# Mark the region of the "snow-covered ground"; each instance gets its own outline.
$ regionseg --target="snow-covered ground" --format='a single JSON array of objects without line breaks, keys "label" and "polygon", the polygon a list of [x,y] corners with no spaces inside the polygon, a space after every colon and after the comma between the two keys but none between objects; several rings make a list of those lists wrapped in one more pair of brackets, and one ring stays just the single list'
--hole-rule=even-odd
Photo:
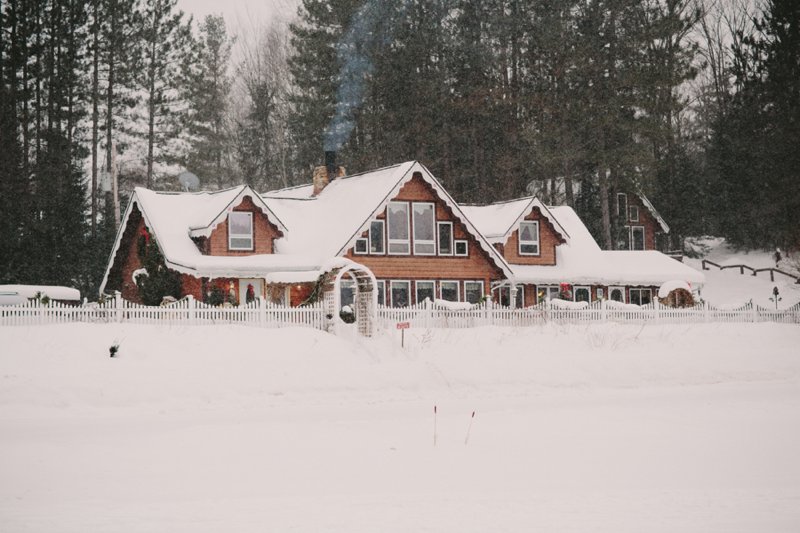
[{"label": "snow-covered ground", "polygon": [[[396,334],[352,342],[308,329],[267,330],[232,326],[175,328],[109,324],[0,327],[0,532],[72,532],[367,531],[754,532],[797,532],[800,525],[800,327],[773,324],[670,326],[605,325],[516,329],[409,330],[403,350]],[[437,443],[434,447],[434,404],[438,407]],[[110,345],[120,345],[118,357],[108,358]]]},{"label": "snow-covered ground", "polygon": [[[705,271],[706,283],[701,292],[703,298],[714,305],[729,307],[751,301],[770,310],[775,308],[775,302],[771,299],[774,287],[778,287],[781,300],[777,303],[779,308],[787,308],[800,302],[800,285],[790,278],[779,274],[775,275],[774,282],[770,280],[769,272],[762,272],[755,276],[746,269],[742,275],[739,269],[720,270],[712,266]],[[716,238],[695,239],[696,249],[704,251],[703,257],[722,266],[744,264],[755,269],[775,267],[774,251],[739,251],[733,249],[725,243],[724,239]],[[782,270],[796,275],[799,273],[785,253],[778,267]],[[702,270],[702,259],[685,258],[684,262],[695,269]]]}]

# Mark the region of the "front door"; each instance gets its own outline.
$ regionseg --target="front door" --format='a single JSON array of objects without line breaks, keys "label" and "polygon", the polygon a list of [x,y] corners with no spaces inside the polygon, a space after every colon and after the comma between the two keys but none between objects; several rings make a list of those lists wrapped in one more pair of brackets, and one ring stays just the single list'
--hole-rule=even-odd
[{"label": "front door", "polygon": [[257,278],[243,278],[239,280],[239,301],[240,305],[248,304],[248,288],[252,286],[251,298],[263,298],[264,280]]}]

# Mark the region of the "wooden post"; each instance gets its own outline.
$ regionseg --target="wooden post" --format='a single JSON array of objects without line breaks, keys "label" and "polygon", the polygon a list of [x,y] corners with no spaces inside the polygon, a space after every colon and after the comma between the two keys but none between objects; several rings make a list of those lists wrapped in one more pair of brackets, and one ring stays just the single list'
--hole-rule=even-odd
[{"label": "wooden post", "polygon": [[187,295],[188,319],[189,325],[195,325],[196,319],[195,304],[195,300],[192,294]]},{"label": "wooden post", "polygon": [[122,308],[123,303],[122,301],[121,294],[118,290],[114,292],[114,297],[116,313],[116,318],[115,316],[117,322],[122,322],[123,313]]}]

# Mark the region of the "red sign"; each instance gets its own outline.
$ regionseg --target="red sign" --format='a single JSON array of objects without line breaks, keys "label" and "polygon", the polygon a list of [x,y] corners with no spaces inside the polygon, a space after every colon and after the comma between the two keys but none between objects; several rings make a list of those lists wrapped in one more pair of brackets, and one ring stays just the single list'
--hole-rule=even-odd
[{"label": "red sign", "polygon": [[397,326],[396,326],[398,330],[406,329],[410,328],[410,322],[400,322],[402,323],[397,323]]}]

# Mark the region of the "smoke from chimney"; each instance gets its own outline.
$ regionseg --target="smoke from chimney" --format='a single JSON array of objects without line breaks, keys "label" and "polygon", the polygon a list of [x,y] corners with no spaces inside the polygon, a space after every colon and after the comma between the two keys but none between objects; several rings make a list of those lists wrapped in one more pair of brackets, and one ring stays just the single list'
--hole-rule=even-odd
[{"label": "smoke from chimney", "polygon": [[366,79],[373,70],[372,56],[377,48],[388,43],[390,39],[394,19],[403,16],[410,0],[401,0],[395,3],[384,0],[367,0],[354,14],[350,25],[345,32],[336,47],[338,63],[341,65],[337,90],[335,112],[324,134],[324,150],[336,152],[348,140],[355,124],[355,113],[362,105],[365,91]]}]

